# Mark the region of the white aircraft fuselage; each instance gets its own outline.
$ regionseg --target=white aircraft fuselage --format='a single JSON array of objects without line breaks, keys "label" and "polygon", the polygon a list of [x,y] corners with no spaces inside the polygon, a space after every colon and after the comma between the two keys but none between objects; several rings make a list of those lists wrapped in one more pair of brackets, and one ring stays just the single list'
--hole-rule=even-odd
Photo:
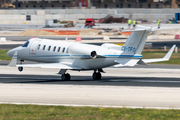
[{"label": "white aircraft fuselage", "polygon": [[[133,59],[142,58],[142,56],[140,55],[121,55],[123,51],[121,51],[121,47],[117,45],[113,45],[113,47],[116,46],[116,48],[119,48],[119,50],[113,49],[111,44],[106,44],[101,46],[85,44],[81,44],[76,42],[71,42],[54,40],[50,40],[34,38],[27,41],[28,45],[23,45],[19,47],[15,48],[11,50],[6,54],[11,57],[12,57],[15,51],[18,51],[18,59],[21,60],[26,60],[39,62],[46,63],[62,63],[60,62],[66,63],[70,63],[74,66],[78,66],[79,67],[83,69],[81,70],[91,70],[103,68],[111,66],[118,64],[115,60],[122,61],[129,59]],[[94,56],[92,55],[93,53],[94,51]]]}]

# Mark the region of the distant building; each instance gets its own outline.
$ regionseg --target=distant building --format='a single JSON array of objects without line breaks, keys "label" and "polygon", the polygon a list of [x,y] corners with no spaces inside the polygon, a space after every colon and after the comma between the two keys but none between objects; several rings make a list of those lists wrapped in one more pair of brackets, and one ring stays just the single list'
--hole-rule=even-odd
[{"label": "distant building", "polygon": [[[93,8],[91,7],[100,8],[171,8],[171,7],[175,8],[180,7],[180,2],[177,1],[179,0],[12,0],[7,3],[11,3],[17,7],[15,8],[22,9],[37,9],[44,8],[42,9],[49,8],[53,8],[57,9],[58,8],[62,9],[79,8]],[[6,1],[4,0],[0,0],[1,2],[1,9],[2,7],[2,1]],[[174,1],[176,2],[173,2]]]}]

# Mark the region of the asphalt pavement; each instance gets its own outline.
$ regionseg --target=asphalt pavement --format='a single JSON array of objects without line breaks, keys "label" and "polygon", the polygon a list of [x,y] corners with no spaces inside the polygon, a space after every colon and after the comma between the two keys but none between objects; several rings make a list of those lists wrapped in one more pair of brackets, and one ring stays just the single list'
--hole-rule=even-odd
[{"label": "asphalt pavement", "polygon": [[36,84],[61,85],[91,85],[110,86],[132,86],[151,87],[180,87],[180,83],[179,78],[155,77],[124,77],[108,76],[104,76],[103,75],[102,80],[92,80],[92,77],[90,76],[71,76],[71,80],[69,81],[63,81],[61,80],[61,76],[45,75],[24,75],[4,74],[0,74],[0,83],[6,83],[10,84],[14,83],[23,84]]}]

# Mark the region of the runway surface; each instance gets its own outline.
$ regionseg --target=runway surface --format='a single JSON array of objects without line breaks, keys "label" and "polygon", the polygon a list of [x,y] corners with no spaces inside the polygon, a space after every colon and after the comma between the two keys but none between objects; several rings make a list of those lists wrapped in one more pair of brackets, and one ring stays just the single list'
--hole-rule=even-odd
[{"label": "runway surface", "polygon": [[135,68],[103,69],[107,72],[102,74],[102,80],[93,81],[91,77],[93,71],[86,71],[82,72],[72,71],[67,71],[71,74],[72,78],[70,81],[61,81],[60,76],[56,74],[60,69],[51,69],[29,68],[24,68],[24,72],[19,72],[17,68],[4,66],[0,66],[0,103],[42,104],[48,105],[51,104],[59,105],[78,106],[87,106],[126,107],[138,108],[142,107],[153,108],[168,108],[179,109],[180,107],[179,95],[180,91],[180,69],[149,68]]},{"label": "runway surface", "polygon": [[174,78],[168,77],[170,78],[160,77],[123,77],[109,76],[105,76],[101,79],[103,80],[92,80],[91,74],[88,76],[72,76],[70,81],[61,81],[61,77],[59,76],[33,75],[13,75],[7,74],[9,75],[0,74],[0,83],[10,83],[29,84],[39,84],[58,85],[90,85],[113,86],[133,86],[152,87],[180,87],[180,82],[179,78]]}]

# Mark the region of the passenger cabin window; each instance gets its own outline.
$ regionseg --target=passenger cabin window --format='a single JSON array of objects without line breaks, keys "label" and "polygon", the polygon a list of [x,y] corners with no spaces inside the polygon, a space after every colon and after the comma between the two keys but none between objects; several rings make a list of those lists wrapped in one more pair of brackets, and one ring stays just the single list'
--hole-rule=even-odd
[{"label": "passenger cabin window", "polygon": [[44,45],[43,48],[44,51],[46,46],[46,45]]},{"label": "passenger cabin window", "polygon": [[63,48],[62,52],[64,53],[65,52],[65,48]]},{"label": "passenger cabin window", "polygon": [[29,43],[29,41],[28,41],[21,46],[23,47],[27,47]]},{"label": "passenger cabin window", "polygon": [[60,52],[60,48],[62,47],[59,47],[58,50],[58,52]]},{"label": "passenger cabin window", "polygon": [[55,53],[56,47],[56,45],[53,50]]},{"label": "passenger cabin window", "polygon": [[50,51],[51,47],[52,46],[49,46],[48,51]]},{"label": "passenger cabin window", "polygon": [[39,44],[37,49],[39,50],[41,45]]}]

